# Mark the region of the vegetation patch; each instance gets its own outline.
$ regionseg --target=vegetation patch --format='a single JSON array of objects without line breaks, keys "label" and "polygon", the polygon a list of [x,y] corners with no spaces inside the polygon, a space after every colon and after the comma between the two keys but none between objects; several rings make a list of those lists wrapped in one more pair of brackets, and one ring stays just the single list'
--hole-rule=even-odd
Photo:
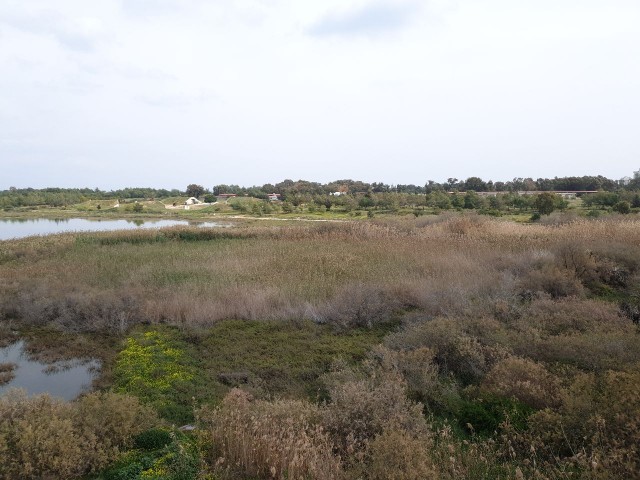
[{"label": "vegetation patch", "polygon": [[337,334],[329,327],[306,322],[244,321],[223,321],[208,331],[199,346],[203,367],[215,393],[214,400],[219,401],[230,387],[244,385],[258,395],[319,398],[322,388],[319,377],[328,371],[333,360],[339,357],[349,362],[355,362],[363,359],[368,351],[381,340],[395,325],[389,324],[370,329],[360,328]]},{"label": "vegetation patch", "polygon": [[176,333],[168,329],[139,332],[125,339],[124,347],[117,356],[114,369],[114,387],[116,392],[125,393],[136,396],[143,402],[154,406],[161,416],[173,422],[186,423],[192,420],[192,407],[190,399],[193,392],[197,372],[196,363],[187,351],[187,345],[181,341]]},{"label": "vegetation patch", "polygon": [[199,462],[199,453],[194,438],[179,432],[156,428],[143,432],[135,437],[134,449],[128,452],[97,477],[102,480],[194,480],[198,478]]},{"label": "vegetation patch", "polygon": [[16,364],[7,362],[8,363],[0,363],[0,386],[10,382],[15,376],[14,370],[16,369]]}]

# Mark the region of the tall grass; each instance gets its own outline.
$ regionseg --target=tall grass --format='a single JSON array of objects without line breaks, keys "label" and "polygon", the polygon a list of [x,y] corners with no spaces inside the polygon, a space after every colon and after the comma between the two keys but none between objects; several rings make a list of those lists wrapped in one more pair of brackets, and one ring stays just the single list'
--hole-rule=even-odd
[{"label": "tall grass", "polygon": [[[557,261],[563,244],[570,242],[587,255],[598,249],[611,256],[604,247],[614,241],[631,257],[633,270],[639,265],[640,221],[580,221],[560,226],[520,225],[477,217],[460,216],[427,223],[421,218],[396,220],[386,223],[354,223],[275,227],[255,227],[218,230],[168,229],[160,232],[140,231],[80,235],[76,240],[67,235],[6,242],[0,245],[1,310],[5,318],[18,318],[30,323],[53,323],[67,329],[125,329],[138,322],[164,322],[180,325],[210,325],[222,319],[280,319],[306,317],[320,322],[363,323],[358,317],[387,317],[406,308],[420,308],[432,315],[453,315],[484,306],[493,299],[504,298],[529,290],[559,296],[584,294],[580,276]],[[359,297],[366,312],[352,306]]]}]

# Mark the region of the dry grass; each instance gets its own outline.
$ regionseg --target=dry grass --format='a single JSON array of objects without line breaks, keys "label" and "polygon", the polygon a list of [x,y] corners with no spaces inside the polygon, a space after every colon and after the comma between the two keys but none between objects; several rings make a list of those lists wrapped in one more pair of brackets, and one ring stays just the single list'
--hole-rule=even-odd
[{"label": "dry grass", "polygon": [[155,420],[155,414],[140,405],[135,398],[112,394],[90,394],[72,403],[65,403],[45,395],[28,398],[23,392],[14,390],[0,398],[0,477],[10,479],[25,478],[77,478],[105,467],[116,458],[129,444],[134,435],[148,428]]},{"label": "dry grass", "polygon": [[279,401],[273,402],[255,401],[240,390],[234,389],[226,396],[219,409],[201,412],[200,420],[208,426],[204,434],[205,441],[210,447],[207,458],[213,470],[224,475],[238,474],[263,479],[304,479],[333,480],[341,477],[340,460],[333,455],[329,438],[317,422],[319,415],[318,408],[309,403],[297,401]]}]

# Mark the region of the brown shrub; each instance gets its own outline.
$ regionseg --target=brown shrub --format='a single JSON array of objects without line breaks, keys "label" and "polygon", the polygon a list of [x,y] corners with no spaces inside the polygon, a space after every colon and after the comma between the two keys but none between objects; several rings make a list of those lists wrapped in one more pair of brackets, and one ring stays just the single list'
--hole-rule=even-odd
[{"label": "brown shrub", "polygon": [[474,383],[479,381],[489,370],[495,361],[505,355],[501,348],[482,344],[475,335],[466,332],[474,325],[461,319],[446,318],[438,318],[408,325],[405,329],[388,337],[385,341],[385,345],[394,350],[410,350],[423,347],[431,349],[435,354],[434,360],[443,374],[452,373],[465,383]]},{"label": "brown shrub", "polygon": [[211,445],[208,459],[214,471],[226,471],[263,479],[304,479],[333,480],[341,477],[340,460],[332,454],[332,447],[328,436],[316,422],[319,416],[317,407],[306,402],[281,400],[273,402],[253,401],[249,395],[234,388],[224,399],[220,408],[212,411],[204,410],[199,415],[200,421],[206,425],[202,438],[204,444]]},{"label": "brown shrub", "polygon": [[390,321],[395,311],[401,306],[397,299],[383,288],[362,284],[355,284],[344,287],[320,309],[316,319],[322,323],[327,323],[341,329],[345,329],[362,327],[371,328],[376,325]]},{"label": "brown shrub", "polygon": [[559,402],[560,382],[555,376],[549,373],[543,365],[530,360],[517,357],[509,357],[498,362],[485,377],[480,386],[480,391],[509,398],[514,398],[536,409],[558,406]]},{"label": "brown shrub", "polygon": [[0,316],[19,319],[23,324],[34,326],[42,326],[49,325],[74,333],[103,331],[108,330],[122,333],[135,323],[139,317],[138,305],[136,299],[131,295],[112,292],[98,292],[86,290],[79,290],[65,291],[63,286],[50,284],[50,285],[37,285],[30,289],[21,290],[13,295],[6,295],[0,305]]},{"label": "brown shrub", "polygon": [[[351,452],[364,450],[368,442],[387,429],[400,429],[417,435],[426,431],[426,424],[422,412],[422,405],[408,400],[406,396],[406,383],[396,371],[371,365],[369,373],[360,379],[353,379],[342,382],[329,383],[330,402],[323,411],[323,423],[343,455]],[[344,373],[338,372],[344,379]]]},{"label": "brown shrub", "polygon": [[157,418],[151,411],[140,406],[136,399],[114,394],[91,394],[75,402],[68,403],[43,395],[27,398],[24,392],[12,390],[0,399],[0,478],[76,478],[102,468],[115,459],[121,450],[127,446],[132,436],[146,429]]},{"label": "brown shrub", "polygon": [[386,430],[378,436],[368,445],[367,456],[371,458],[366,468],[365,478],[372,480],[425,480],[441,478],[429,454],[430,450],[433,446],[432,439],[425,437],[414,437],[401,430]]},{"label": "brown shrub", "polygon": [[536,294],[544,293],[549,295],[553,298],[572,296],[582,296],[584,293],[584,289],[580,281],[573,272],[550,265],[545,265],[543,268],[531,271],[521,279],[519,287],[522,292],[532,292]]},{"label": "brown shrub", "polygon": [[555,300],[544,298],[534,300],[527,309],[523,311],[522,315],[517,324],[523,330],[532,328],[551,335],[594,332],[616,332],[629,327],[621,317],[616,306],[612,304],[596,300],[569,298],[564,298]]},{"label": "brown shrub", "polygon": [[587,478],[605,479],[622,478],[637,478],[640,468],[640,367],[636,366],[629,372],[617,372],[609,371],[600,375],[584,374],[577,377],[570,388],[562,392],[563,404],[558,411],[544,410],[533,415],[530,419],[530,431],[527,435],[528,442],[538,448],[541,454],[579,468],[588,474]]}]

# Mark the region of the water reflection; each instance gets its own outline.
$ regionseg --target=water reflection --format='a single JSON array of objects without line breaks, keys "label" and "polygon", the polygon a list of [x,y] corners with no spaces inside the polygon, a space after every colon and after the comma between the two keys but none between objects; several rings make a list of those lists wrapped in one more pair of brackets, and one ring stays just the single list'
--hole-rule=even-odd
[{"label": "water reflection", "polygon": [[176,226],[219,227],[229,227],[229,224],[214,222],[175,220],[109,219],[85,219],[77,218],[43,219],[6,218],[8,219],[0,219],[0,240],[20,238],[36,235],[44,235],[67,232],[82,232],[99,231],[122,230],[142,228],[162,228]]},{"label": "water reflection", "polygon": [[0,349],[0,363],[12,363],[17,365],[13,372],[15,376],[11,381],[4,385],[0,386],[0,396],[11,388],[21,388],[26,390],[29,395],[45,393],[68,400],[72,400],[82,393],[90,389],[91,384],[100,366],[97,360],[77,360],[56,362],[52,364],[46,364],[30,359],[28,355],[24,350],[24,342],[20,341]]}]

